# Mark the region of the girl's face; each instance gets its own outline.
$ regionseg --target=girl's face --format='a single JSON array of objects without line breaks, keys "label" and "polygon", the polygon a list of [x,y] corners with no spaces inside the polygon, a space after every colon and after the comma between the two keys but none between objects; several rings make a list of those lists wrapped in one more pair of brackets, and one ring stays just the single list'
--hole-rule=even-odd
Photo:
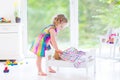
[{"label": "girl's face", "polygon": [[61,30],[65,27],[67,23],[62,23],[57,26],[57,30]]}]

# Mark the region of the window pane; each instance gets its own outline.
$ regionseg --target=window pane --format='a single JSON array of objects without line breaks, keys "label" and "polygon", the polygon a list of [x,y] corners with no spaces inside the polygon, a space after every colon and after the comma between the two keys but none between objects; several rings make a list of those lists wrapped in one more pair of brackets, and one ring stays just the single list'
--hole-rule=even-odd
[{"label": "window pane", "polygon": [[100,0],[79,0],[79,19],[78,17],[79,21],[79,46],[85,48],[96,47],[98,43],[98,41],[99,41],[97,36],[102,32],[100,31],[104,29],[102,28],[100,27],[103,26],[100,22],[100,19],[97,19],[93,17],[99,14],[98,13],[97,10],[99,10],[99,8],[101,5],[99,1]]}]

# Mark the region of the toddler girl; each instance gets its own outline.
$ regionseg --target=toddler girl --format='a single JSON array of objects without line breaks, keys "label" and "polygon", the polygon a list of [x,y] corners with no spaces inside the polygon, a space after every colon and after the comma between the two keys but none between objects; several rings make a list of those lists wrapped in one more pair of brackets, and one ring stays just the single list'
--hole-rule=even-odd
[{"label": "toddler girl", "polygon": [[[42,34],[41,32],[32,44],[31,49],[32,52],[36,54],[37,58],[36,62],[38,71],[38,74],[42,76],[47,76],[47,74],[43,72],[41,65],[42,58],[45,57],[46,51],[50,49],[51,48],[50,45],[51,43],[52,47],[56,50],[55,51],[59,52],[63,52],[58,48],[55,37],[58,32],[58,31],[62,30],[67,23],[67,18],[62,14],[58,14],[55,18],[54,16],[53,23],[52,24],[45,28],[42,32]],[[56,72],[50,67],[49,68],[49,72],[54,73]]]}]

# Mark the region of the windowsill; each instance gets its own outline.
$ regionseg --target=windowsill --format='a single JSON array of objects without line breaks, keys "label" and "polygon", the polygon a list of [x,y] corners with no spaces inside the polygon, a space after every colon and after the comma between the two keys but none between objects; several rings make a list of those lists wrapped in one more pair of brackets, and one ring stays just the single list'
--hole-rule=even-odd
[{"label": "windowsill", "polygon": [[0,26],[5,26],[9,25],[10,26],[21,25],[21,23],[0,23]]}]

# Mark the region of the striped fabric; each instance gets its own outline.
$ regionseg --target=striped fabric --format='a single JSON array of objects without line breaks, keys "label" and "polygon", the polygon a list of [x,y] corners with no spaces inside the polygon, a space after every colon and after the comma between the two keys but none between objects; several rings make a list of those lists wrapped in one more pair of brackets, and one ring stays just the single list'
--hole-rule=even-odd
[{"label": "striped fabric", "polygon": [[[50,42],[49,44],[50,40],[50,36],[49,29],[55,25],[50,25],[48,26],[44,29],[43,30],[41,34],[39,34],[39,35],[32,43],[32,47],[31,45],[30,51],[31,51],[37,55],[38,56],[45,57],[45,51],[50,49],[51,47],[50,46]],[[58,31],[54,28],[56,32]]]}]

